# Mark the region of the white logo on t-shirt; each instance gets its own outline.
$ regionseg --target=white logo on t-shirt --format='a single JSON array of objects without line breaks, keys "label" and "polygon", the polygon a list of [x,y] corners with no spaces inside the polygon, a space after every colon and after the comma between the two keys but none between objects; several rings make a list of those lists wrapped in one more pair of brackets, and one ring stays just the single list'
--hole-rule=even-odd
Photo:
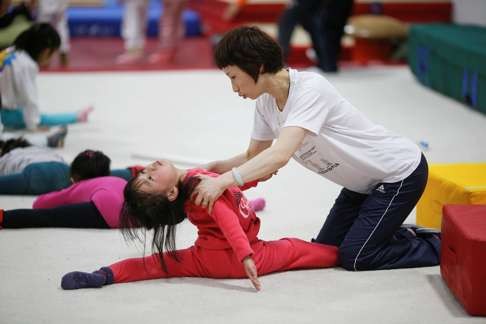
[{"label": "white logo on t-shirt", "polygon": [[385,189],[383,184],[381,185],[377,188],[375,189],[378,191],[382,193],[386,193]]}]

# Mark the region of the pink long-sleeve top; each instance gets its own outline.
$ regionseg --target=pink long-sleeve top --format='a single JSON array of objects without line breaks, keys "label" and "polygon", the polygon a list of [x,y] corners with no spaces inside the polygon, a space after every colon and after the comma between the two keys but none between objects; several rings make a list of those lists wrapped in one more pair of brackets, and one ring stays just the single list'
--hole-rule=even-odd
[{"label": "pink long-sleeve top", "polygon": [[33,202],[33,209],[48,208],[54,208],[63,205],[87,202],[93,202],[109,227],[112,228],[119,228],[119,219],[124,200],[123,192],[126,185],[127,181],[117,177],[108,176],[106,177],[101,177],[85,180],[75,183],[66,189],[41,195]]}]

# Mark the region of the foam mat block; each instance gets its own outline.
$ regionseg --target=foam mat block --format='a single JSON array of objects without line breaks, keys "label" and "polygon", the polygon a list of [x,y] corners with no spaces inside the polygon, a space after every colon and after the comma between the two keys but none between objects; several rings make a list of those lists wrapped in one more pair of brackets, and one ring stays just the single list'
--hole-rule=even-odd
[{"label": "foam mat block", "polygon": [[486,163],[463,163],[459,164],[434,164],[429,167],[429,176],[426,188],[417,206],[416,215],[416,223],[422,226],[440,229],[442,216],[442,207],[447,204],[486,204]]},{"label": "foam mat block", "polygon": [[486,316],[486,209],[486,205],[446,205],[443,210],[441,260],[440,268],[442,277],[452,292],[470,315]]}]

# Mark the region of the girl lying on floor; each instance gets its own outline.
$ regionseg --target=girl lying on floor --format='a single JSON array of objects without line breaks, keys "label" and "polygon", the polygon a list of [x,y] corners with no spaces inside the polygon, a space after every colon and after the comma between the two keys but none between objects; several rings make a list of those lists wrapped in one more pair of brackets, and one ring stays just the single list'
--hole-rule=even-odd
[{"label": "girl lying on floor", "polygon": [[[63,188],[65,189],[44,194],[38,197],[33,204],[33,209],[0,210],[0,228],[55,227],[88,228],[118,228],[120,215],[124,199],[122,194],[128,179],[144,168],[136,166],[125,169],[112,170],[110,175],[110,159],[102,151],[86,150],[77,155],[69,167],[53,150],[35,147],[35,151],[16,154],[7,160],[23,171],[0,177],[0,194],[11,193],[21,194],[47,192]],[[265,202],[261,197],[252,201],[252,207],[256,211],[263,209]],[[0,157],[0,171],[13,169],[3,162],[4,157]],[[11,152],[27,150],[32,146],[28,146],[24,149],[18,148]],[[57,156],[59,161],[52,157]],[[42,154],[41,149],[46,151]]]},{"label": "girl lying on floor", "polygon": [[[255,214],[241,190],[254,186],[256,182],[250,183],[241,188],[235,186],[228,188],[216,202],[210,214],[203,208],[195,205],[191,200],[191,193],[199,181],[198,175],[218,176],[203,169],[180,170],[168,161],[156,161],[147,167],[135,178],[129,181],[124,191],[125,200],[121,217],[121,226],[127,240],[139,238],[138,228],[143,228],[143,231],[154,230],[152,244],[155,253],[150,256],[123,260],[90,273],[76,271],[65,274],[62,279],[61,285],[63,289],[74,289],[96,287],[116,283],[172,277],[241,278],[248,277],[257,291],[262,287],[257,276],[275,272],[295,269],[331,267],[337,265],[337,247],[307,242],[294,238],[286,238],[274,241],[262,241],[257,236],[260,226],[260,220]],[[193,246],[180,250],[175,250],[175,226],[186,218],[198,228],[198,236]]]},{"label": "girl lying on floor", "polygon": [[35,146],[23,138],[13,138],[6,141],[0,140],[0,195],[39,195],[67,188],[74,182],[102,176],[114,176],[129,180],[132,176],[133,167],[122,169],[110,170],[111,160],[102,151],[86,150],[78,154],[69,166],[62,156],[56,151],[46,147]]}]

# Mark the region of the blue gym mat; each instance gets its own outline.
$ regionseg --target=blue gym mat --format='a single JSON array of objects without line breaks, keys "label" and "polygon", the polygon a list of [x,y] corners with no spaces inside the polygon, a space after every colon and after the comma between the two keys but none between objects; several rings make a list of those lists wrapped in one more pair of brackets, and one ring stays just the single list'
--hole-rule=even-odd
[{"label": "blue gym mat", "polygon": [[[67,12],[68,16],[68,21],[71,37],[83,36],[98,37],[119,37],[121,34],[121,26],[124,8],[119,4],[117,0],[105,0],[105,5],[102,7],[70,7]],[[164,7],[159,0],[150,0],[147,17],[148,21],[147,30],[148,37],[154,37],[158,36],[159,23],[158,22]],[[191,10],[185,10],[183,14],[183,21],[184,21],[186,37],[192,37],[201,35],[201,21],[198,13]]]}]

